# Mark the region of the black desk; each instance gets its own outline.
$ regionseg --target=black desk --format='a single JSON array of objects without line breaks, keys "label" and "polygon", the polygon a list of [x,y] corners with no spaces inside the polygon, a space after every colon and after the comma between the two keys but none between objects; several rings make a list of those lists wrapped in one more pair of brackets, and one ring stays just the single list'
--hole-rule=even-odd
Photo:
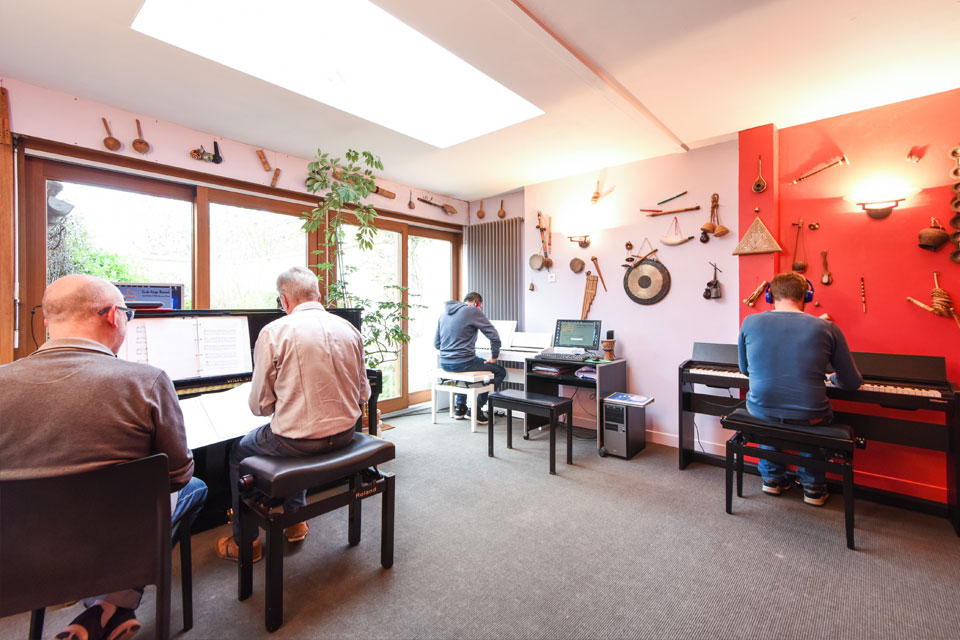
[{"label": "black desk", "polygon": [[[561,385],[587,389],[595,394],[595,417],[597,428],[597,445],[598,451],[602,446],[603,429],[599,428],[602,417],[602,399],[614,393],[627,391],[626,359],[618,359],[601,363],[582,363],[533,357],[527,359],[525,365],[525,391],[557,396]],[[597,381],[578,378],[571,373],[557,376],[532,371],[534,364],[541,364],[551,366],[594,366],[597,371]],[[524,418],[524,438],[531,429],[540,427],[548,423],[548,419],[531,415]]]}]

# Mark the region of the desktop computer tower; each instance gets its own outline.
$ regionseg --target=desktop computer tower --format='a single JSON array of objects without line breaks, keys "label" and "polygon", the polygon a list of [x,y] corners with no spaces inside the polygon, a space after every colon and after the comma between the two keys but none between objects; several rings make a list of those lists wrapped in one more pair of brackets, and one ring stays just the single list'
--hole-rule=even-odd
[{"label": "desktop computer tower", "polygon": [[645,407],[604,399],[603,406],[602,437],[603,444],[601,451],[603,455],[611,455],[627,459],[631,458],[645,447]]}]

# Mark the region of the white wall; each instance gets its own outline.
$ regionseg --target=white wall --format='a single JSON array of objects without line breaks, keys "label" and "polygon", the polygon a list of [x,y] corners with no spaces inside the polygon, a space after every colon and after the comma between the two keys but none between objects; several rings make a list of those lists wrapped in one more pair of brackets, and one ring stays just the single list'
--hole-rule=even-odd
[{"label": "white wall", "polygon": [[[609,328],[615,330],[616,356],[628,359],[629,392],[656,397],[647,410],[648,440],[677,446],[678,416],[678,365],[691,356],[694,341],[735,343],[738,335],[738,263],[732,252],[738,239],[737,190],[738,147],[735,141],[682,153],[525,187],[525,254],[535,254],[540,241],[536,228],[538,210],[553,217],[553,269],[537,272],[526,266],[524,286],[534,283],[535,291],[525,290],[525,330],[552,332],[556,318],[580,318],[586,270],[597,272],[589,258],[596,255],[608,290],[599,287],[588,318],[602,320],[604,336]],[[671,274],[672,286],[666,298],[654,305],[639,305],[628,298],[623,288],[625,241],[632,240],[636,254],[646,236]],[[679,246],[666,246],[659,242],[674,216],[647,217],[639,208],[681,208],[700,204],[700,211],[677,214],[684,235],[694,235],[698,238]],[[708,220],[712,193],[719,193],[721,222],[731,230],[727,236],[699,243],[699,227]],[[725,440],[716,420],[699,415],[700,436],[706,448]],[[706,301],[701,294],[714,273],[707,261],[718,263],[724,298]],[[581,249],[564,235],[579,233],[582,227],[592,227],[590,248]],[[614,187],[614,191],[594,206],[589,202],[599,177],[602,191]],[[588,263],[583,272],[574,275],[568,264],[575,255]],[[578,400],[577,425],[588,421],[583,402]],[[658,207],[655,203],[683,191],[689,194]],[[548,274],[556,274],[556,282],[548,283]]]}]

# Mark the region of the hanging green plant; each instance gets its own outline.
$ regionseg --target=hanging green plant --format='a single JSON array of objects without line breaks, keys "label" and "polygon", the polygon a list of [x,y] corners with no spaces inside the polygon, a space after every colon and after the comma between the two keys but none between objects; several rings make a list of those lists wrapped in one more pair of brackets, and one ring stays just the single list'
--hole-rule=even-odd
[{"label": "hanging green plant", "polygon": [[321,272],[320,279],[327,292],[327,302],[348,305],[350,298],[347,289],[347,281],[343,272],[342,245],[346,216],[354,216],[358,223],[355,239],[362,250],[372,250],[376,233],[374,221],[377,215],[376,209],[363,201],[376,189],[374,170],[383,170],[383,165],[379,157],[367,151],[358,152],[350,148],[345,155],[345,161],[330,156],[318,149],[316,157],[308,165],[307,191],[320,195],[321,202],[318,206],[302,215],[304,222],[303,227],[307,232],[322,231],[320,249],[314,253],[328,257],[333,253],[336,257],[335,263],[327,259],[317,264]]}]

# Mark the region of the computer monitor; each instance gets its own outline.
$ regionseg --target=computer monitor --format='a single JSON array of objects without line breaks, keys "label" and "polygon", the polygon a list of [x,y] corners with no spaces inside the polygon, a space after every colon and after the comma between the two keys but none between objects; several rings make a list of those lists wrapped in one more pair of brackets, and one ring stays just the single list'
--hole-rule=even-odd
[{"label": "computer monitor", "polygon": [[581,348],[587,350],[598,350],[600,346],[601,320],[557,320],[553,343],[554,348]]},{"label": "computer monitor", "polygon": [[124,298],[125,305],[130,308],[140,309],[147,308],[162,308],[178,310],[183,308],[184,284],[140,283],[114,282],[114,284],[120,291]]}]

